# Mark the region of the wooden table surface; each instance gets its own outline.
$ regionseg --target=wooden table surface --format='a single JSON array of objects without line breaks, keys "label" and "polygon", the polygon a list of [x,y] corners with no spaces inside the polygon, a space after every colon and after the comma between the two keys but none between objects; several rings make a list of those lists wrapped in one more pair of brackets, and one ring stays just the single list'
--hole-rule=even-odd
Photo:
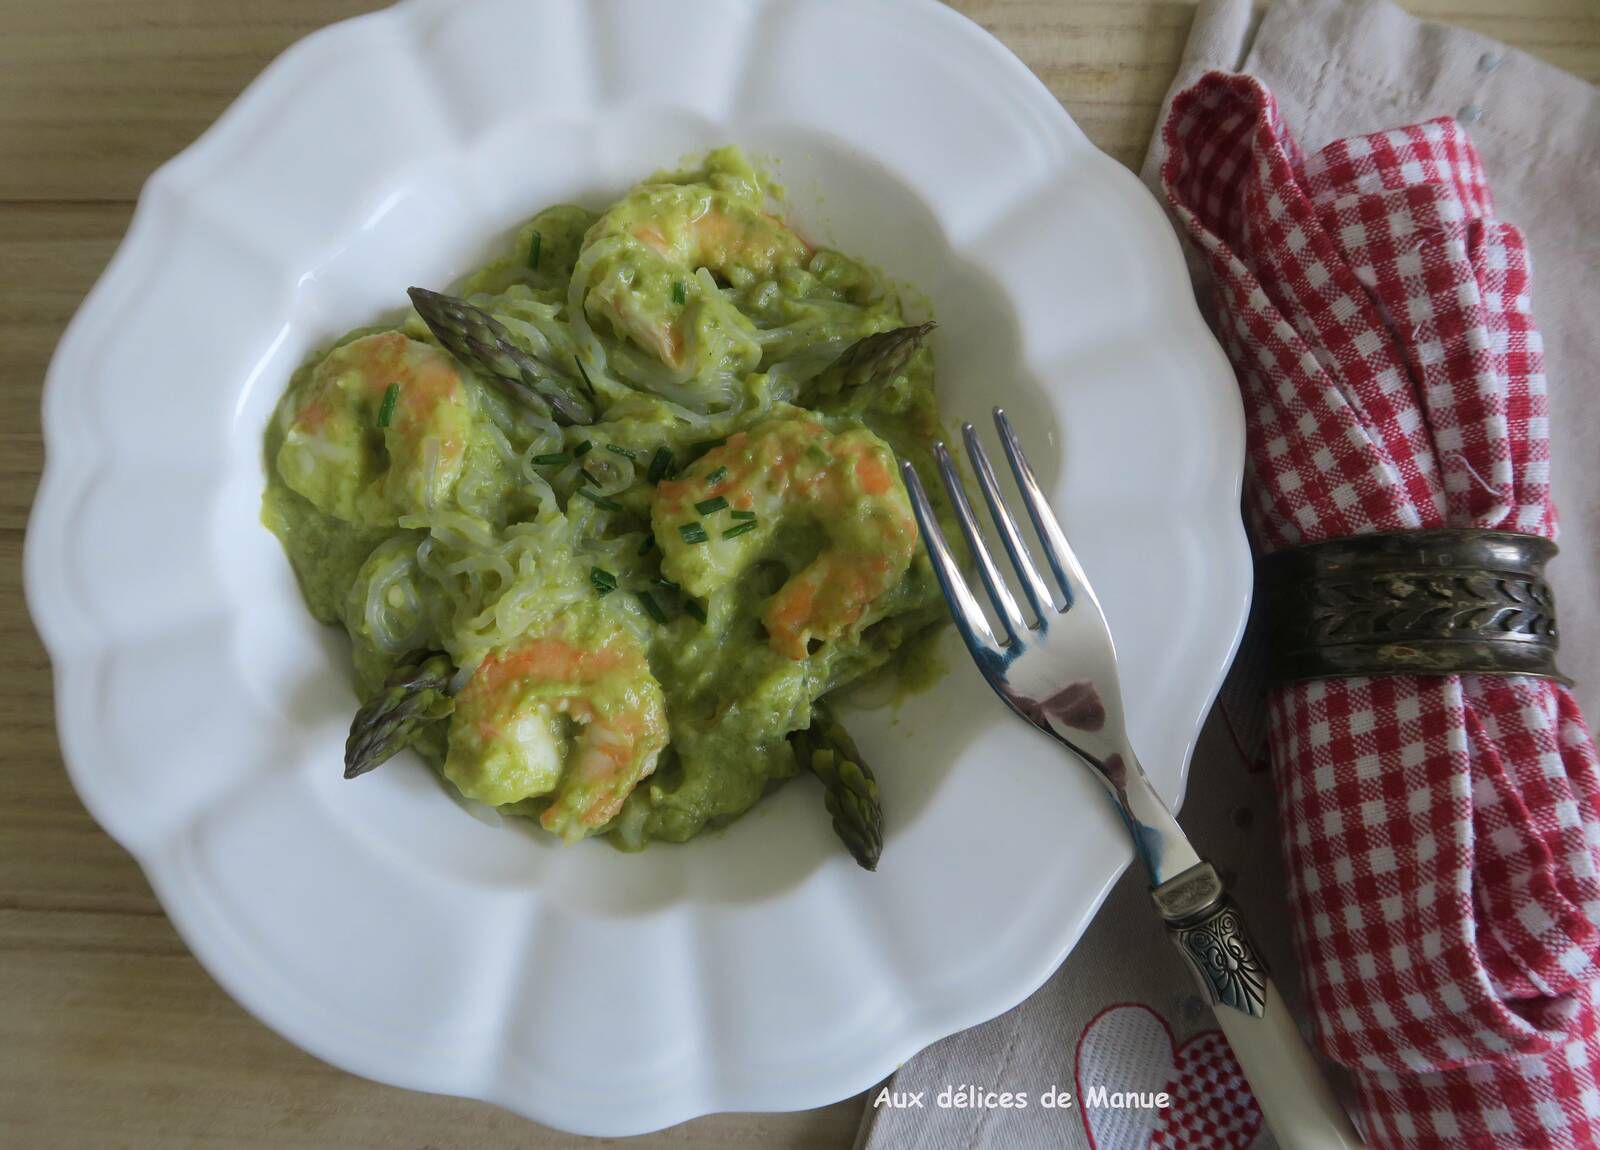
[{"label": "wooden table surface", "polygon": [[[581,1146],[591,1142],[544,1129],[485,1104],[407,1092],[354,1078],[302,1053],[256,1022],[217,987],[180,943],[134,862],[91,821],[66,781],[54,732],[49,665],[22,603],[20,566],[26,518],[43,459],[38,420],[40,383],[59,333],[121,239],[142,181],[156,165],[191,142],[276,53],[322,24],[380,5],[362,0],[0,0],[0,550],[0,635],[8,655],[0,684],[0,1110],[0,1142],[42,1150],[70,1147],[335,1147],[372,1150]],[[1098,146],[1137,167],[1193,17],[1193,0],[962,0],[956,5],[995,33],[1041,76]],[[1595,81],[1600,79],[1600,26],[1593,0],[1409,0],[1413,11],[1480,30]],[[858,1098],[800,1114],[712,1116],[632,1142],[637,1146],[847,1147],[854,1137],[863,1103]]]}]

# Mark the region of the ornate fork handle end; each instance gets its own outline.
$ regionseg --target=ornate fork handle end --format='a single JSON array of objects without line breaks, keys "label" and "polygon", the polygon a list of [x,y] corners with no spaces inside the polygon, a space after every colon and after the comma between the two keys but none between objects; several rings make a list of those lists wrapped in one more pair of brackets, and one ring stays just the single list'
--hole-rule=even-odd
[{"label": "ornate fork handle end", "polygon": [[1212,865],[1203,861],[1151,890],[1151,897],[1167,925],[1170,937],[1207,993],[1214,1007],[1226,1006],[1252,1017],[1265,1017],[1269,972],[1246,931],[1240,912],[1227,894]]}]

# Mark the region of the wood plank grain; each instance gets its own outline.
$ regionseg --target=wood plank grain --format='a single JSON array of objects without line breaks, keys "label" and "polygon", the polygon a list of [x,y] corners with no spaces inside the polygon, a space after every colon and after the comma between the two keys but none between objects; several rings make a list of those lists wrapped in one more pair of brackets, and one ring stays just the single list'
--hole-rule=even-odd
[{"label": "wood plank grain", "polygon": [[0,280],[0,530],[22,530],[44,458],[39,428],[40,387],[50,355],[63,328],[111,256],[133,210],[127,203],[50,204],[0,202],[0,260],[8,271]]},{"label": "wood plank grain", "polygon": [[1062,4],[1047,0],[958,0],[953,5],[1000,38],[1043,80],[1093,142],[1118,160],[1136,169],[1140,164],[1161,100],[1180,60],[1194,12],[1194,4],[1172,0]]},{"label": "wood plank grain", "polygon": [[[0,683],[0,1011],[0,1112],[9,1142],[25,1146],[463,1148],[590,1146],[482,1104],[391,1089],[335,1071],[279,1039],[230,1000],[188,954],[132,860],[94,825],[68,784],[54,735],[48,662],[21,599],[22,532],[43,459],[38,423],[39,386],[54,343],[124,231],[138,187],[154,167],[194,139],[275,55],[320,25],[382,5],[374,0],[0,0],[0,268],[0,495],[0,640],[8,655]],[[1097,145],[1137,167],[1193,18],[1193,0],[957,0],[954,5],[1001,38],[1044,80]],[[1600,8],[1590,0],[1411,0],[1410,10],[1497,37],[1593,81],[1600,81]],[[628,1143],[629,1147],[843,1147],[851,1144],[863,1102],[858,1098],[802,1115],[716,1115]]]},{"label": "wood plank grain", "polygon": [[66,0],[42,4],[34,0],[5,0],[0,5],[0,195],[0,200],[130,200],[151,170],[197,137],[256,74],[291,43],[329,22],[384,6],[371,0],[157,0]]}]

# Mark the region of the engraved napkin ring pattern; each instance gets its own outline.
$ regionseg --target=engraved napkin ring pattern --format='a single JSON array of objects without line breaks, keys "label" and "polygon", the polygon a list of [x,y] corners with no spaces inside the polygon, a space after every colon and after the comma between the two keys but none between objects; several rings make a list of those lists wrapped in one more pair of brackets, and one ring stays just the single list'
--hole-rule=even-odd
[{"label": "engraved napkin ring pattern", "polygon": [[1558,643],[1554,595],[1544,577],[1544,565],[1558,550],[1553,542],[1540,536],[1482,529],[1444,529],[1354,536],[1273,552],[1260,561],[1273,659],[1272,677],[1279,683],[1344,676],[1483,674],[1523,674],[1567,682],[1555,666]]}]

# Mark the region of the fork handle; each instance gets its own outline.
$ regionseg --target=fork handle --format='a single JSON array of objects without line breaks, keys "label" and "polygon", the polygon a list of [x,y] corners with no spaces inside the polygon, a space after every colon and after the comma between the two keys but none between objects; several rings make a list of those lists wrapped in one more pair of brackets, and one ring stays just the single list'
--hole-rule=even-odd
[{"label": "fork handle", "polygon": [[1358,1150],[1363,1144],[1328,1084],[1251,941],[1239,911],[1209,863],[1202,862],[1152,889],[1151,896],[1167,925],[1168,934],[1206,994],[1272,1132],[1283,1150]]}]

